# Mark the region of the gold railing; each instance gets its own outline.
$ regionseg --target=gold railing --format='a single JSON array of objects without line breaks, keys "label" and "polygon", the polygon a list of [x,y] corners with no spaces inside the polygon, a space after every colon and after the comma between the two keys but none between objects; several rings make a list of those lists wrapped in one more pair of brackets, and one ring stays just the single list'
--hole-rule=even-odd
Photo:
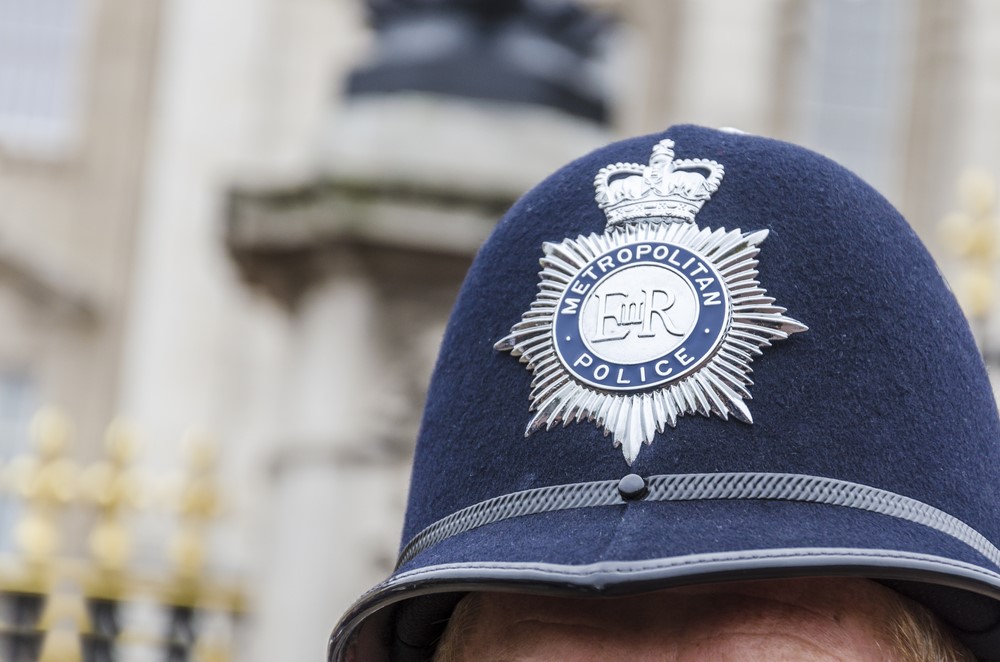
[{"label": "gold railing", "polygon": [[[215,578],[208,562],[208,539],[222,507],[215,472],[216,451],[208,439],[193,437],[187,440],[187,471],[172,480],[142,472],[132,465],[138,451],[137,434],[125,421],[115,421],[107,428],[104,459],[83,467],[68,457],[72,426],[64,415],[49,407],[37,413],[31,425],[32,452],[12,458],[0,471],[0,480],[7,496],[5,507],[12,521],[10,552],[0,558],[0,660],[15,662],[103,662],[153,659],[174,662],[222,662],[235,659],[235,632],[246,602],[238,581]],[[139,516],[151,513],[159,517],[160,529],[170,529],[156,545],[163,549],[163,560],[153,569],[135,561],[133,531]]]},{"label": "gold railing", "polygon": [[939,229],[944,245],[955,261],[949,275],[955,294],[972,325],[973,330],[987,360],[1000,365],[1000,349],[994,341],[997,331],[995,317],[998,294],[998,267],[1000,263],[1000,219],[998,215],[996,178],[984,170],[968,169],[959,176],[957,187],[959,206],[942,219]]}]

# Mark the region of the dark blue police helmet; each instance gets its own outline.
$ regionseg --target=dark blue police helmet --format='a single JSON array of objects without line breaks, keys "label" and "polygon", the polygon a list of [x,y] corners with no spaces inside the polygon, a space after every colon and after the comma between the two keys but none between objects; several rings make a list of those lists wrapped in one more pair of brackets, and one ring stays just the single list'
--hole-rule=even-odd
[{"label": "dark blue police helmet", "polygon": [[933,610],[982,660],[1000,660],[1000,425],[986,370],[961,311],[929,254],[903,218],[883,197],[846,169],[806,149],[762,137],[679,125],[663,133],[611,144],[559,170],[515,204],[480,251],[465,281],[441,348],[416,450],[403,542],[396,571],[357,602],[332,633],[330,659],[428,660],[454,604],[463,592],[488,589],[550,594],[623,595],[695,583],[803,576],[854,576],[879,580]]}]

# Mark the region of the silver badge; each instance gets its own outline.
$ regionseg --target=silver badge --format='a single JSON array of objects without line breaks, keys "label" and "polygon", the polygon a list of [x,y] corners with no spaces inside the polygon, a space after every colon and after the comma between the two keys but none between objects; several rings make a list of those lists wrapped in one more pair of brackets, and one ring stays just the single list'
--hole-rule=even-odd
[{"label": "silver badge", "polygon": [[722,164],[706,159],[674,159],[672,139],[658,142],[648,165],[618,163],[601,169],[595,180],[596,200],[609,219],[605,232],[543,245],[539,292],[527,313],[494,348],[511,352],[533,372],[530,410],[537,412],[527,425],[526,434],[575,421],[593,420],[620,446],[627,463],[632,464],[642,446],[684,414],[716,415],[753,423],[749,409],[750,363],[771,342],[808,329],[775,304],[756,280],[757,253],[768,232],[699,228],[694,222],[696,213],[718,188],[725,172]]}]

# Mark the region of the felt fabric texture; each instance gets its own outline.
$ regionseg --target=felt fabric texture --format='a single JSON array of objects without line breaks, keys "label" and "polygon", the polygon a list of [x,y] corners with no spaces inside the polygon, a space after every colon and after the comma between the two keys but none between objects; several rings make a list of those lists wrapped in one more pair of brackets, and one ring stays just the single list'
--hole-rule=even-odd
[{"label": "felt fabric texture", "polygon": [[[771,471],[833,477],[878,487],[925,501],[968,523],[995,542],[1000,539],[996,504],[1000,503],[1000,425],[986,373],[967,323],[933,261],[908,224],[881,195],[844,168],[812,152],[778,141],[682,125],[661,134],[616,143],[568,165],[521,199],[504,218],[473,264],[455,307],[432,379],[413,470],[403,542],[437,519],[484,499],[539,486],[618,478],[631,471],[640,475],[730,471]],[[664,136],[674,139],[677,157],[718,160],[727,170],[719,189],[695,216],[699,227],[771,231],[758,256],[761,286],[810,330],[770,346],[752,363],[752,424],[688,415],[644,448],[631,469],[596,424],[576,423],[524,437],[532,374],[516,358],[492,348],[530,306],[537,291],[542,243],[605,230],[606,218],[594,201],[593,176],[602,166],[617,162],[647,163],[652,146]]]},{"label": "felt fabric texture", "polygon": [[[690,126],[675,126],[664,133],[618,142],[581,158],[552,175],[511,208],[477,256],[459,296],[439,354],[416,450],[402,545],[425,527],[455,511],[487,499],[537,487],[647,475],[739,471],[783,472],[836,478],[876,487],[923,501],[965,522],[996,545],[1000,544],[1000,421],[986,371],[966,321],[930,255],[903,218],[879,193],[841,166],[808,150],[775,140]],[[538,289],[542,244],[605,230],[606,218],[594,201],[593,176],[604,166],[618,162],[647,163],[653,146],[664,137],[675,140],[676,157],[718,160],[726,170],[720,186],[695,217],[698,227],[770,231],[757,256],[760,286],[809,330],[768,346],[752,363],[752,424],[688,414],[644,447],[631,467],[594,422],[576,422],[526,436],[532,373],[511,354],[493,349],[529,307]],[[678,503],[636,503],[520,517],[459,534],[417,555],[402,570],[469,561],[515,561],[584,564],[602,560],[658,559],[699,552],[806,547],[856,548],[931,554],[998,572],[1000,568],[954,538],[903,520],[836,506],[762,501],[707,501]],[[971,617],[956,613],[969,607],[950,589],[923,599],[946,618],[953,608],[959,621],[984,631],[1000,625],[1000,605],[982,600]]]}]

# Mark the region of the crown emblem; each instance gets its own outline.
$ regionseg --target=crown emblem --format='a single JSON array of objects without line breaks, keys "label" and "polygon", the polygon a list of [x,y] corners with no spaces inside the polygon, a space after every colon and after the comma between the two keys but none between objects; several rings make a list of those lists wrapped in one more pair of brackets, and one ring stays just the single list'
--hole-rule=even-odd
[{"label": "crown emblem", "polygon": [[674,159],[674,140],[664,139],[654,146],[648,167],[633,163],[618,163],[602,168],[595,177],[596,201],[604,211],[611,226],[637,219],[658,218],[674,218],[691,223],[702,206],[718,188],[724,175],[724,167],[715,161],[704,159]]}]

